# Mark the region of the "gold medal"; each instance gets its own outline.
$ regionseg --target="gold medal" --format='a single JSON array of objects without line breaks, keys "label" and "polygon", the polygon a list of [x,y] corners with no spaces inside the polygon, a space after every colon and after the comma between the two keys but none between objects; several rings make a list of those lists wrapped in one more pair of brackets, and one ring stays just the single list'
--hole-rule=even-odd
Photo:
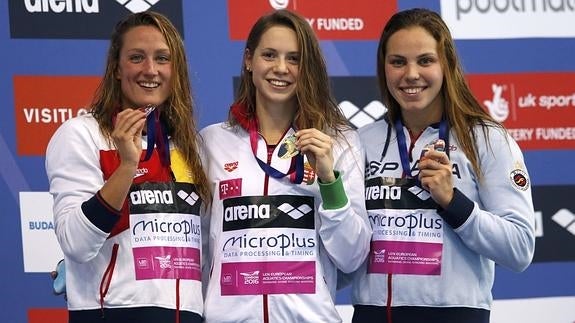
[{"label": "gold medal", "polygon": [[295,145],[296,139],[296,138],[295,134],[291,134],[293,135],[288,136],[284,139],[280,145],[278,152],[278,156],[282,159],[288,159],[293,157],[297,155],[299,152]]}]

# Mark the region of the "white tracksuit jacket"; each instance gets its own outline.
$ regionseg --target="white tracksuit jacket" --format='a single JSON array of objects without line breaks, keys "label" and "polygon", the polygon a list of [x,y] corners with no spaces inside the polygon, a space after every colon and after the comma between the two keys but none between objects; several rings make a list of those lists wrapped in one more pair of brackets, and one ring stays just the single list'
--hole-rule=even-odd
[{"label": "white tracksuit jacket", "polygon": [[[103,298],[103,308],[117,308],[155,306],[170,309],[176,309],[176,298],[179,293],[180,311],[190,311],[202,315],[203,307],[201,280],[180,279],[180,290],[176,290],[176,279],[156,279],[136,280],[134,270],[134,257],[132,253],[129,227],[119,222],[120,216],[96,196],[104,182],[105,175],[102,169],[105,160],[114,160],[115,152],[101,134],[96,121],[90,113],[66,121],[54,134],[47,148],[46,161],[46,170],[50,185],[50,192],[54,198],[55,232],[65,256],[66,270],[66,286],[69,310],[75,311],[97,309],[101,308],[100,299]],[[160,174],[157,168],[151,166],[160,165],[156,154],[147,164],[140,163],[135,180],[146,183],[150,180],[155,181],[161,178],[171,178],[170,174]],[[188,174],[174,166],[180,164],[171,149],[172,161],[172,171],[179,182],[190,182]],[[117,256],[113,271],[106,281],[104,277],[106,269],[112,261],[113,250],[117,245]],[[107,293],[101,297],[101,281],[109,283]],[[117,233],[112,231],[118,229],[118,225],[124,225]],[[146,149],[146,141],[144,137],[142,148]],[[115,169],[113,165],[107,171],[111,173]]]},{"label": "white tracksuit jacket", "polygon": [[[483,172],[483,179],[479,183],[468,159],[459,148],[457,140],[451,135],[449,139],[449,156],[453,166],[454,199],[446,210],[440,210],[439,214],[443,220],[443,246],[440,275],[418,275],[394,274],[392,278],[392,306],[470,307],[490,310],[492,302],[491,290],[494,280],[494,269],[495,263],[515,271],[522,271],[530,264],[534,251],[534,215],[529,178],[522,154],[516,142],[503,131],[497,128],[489,127],[489,144],[480,128],[476,127],[479,164]],[[363,127],[359,131],[361,140],[366,152],[366,180],[381,178],[402,178],[402,169],[395,130],[392,126],[387,153],[381,158],[389,125],[385,119]],[[387,274],[367,274],[365,263],[356,273],[352,291],[352,304],[385,306],[387,299]],[[438,127],[429,126],[413,143],[407,128],[403,127],[407,147],[413,146],[411,153],[413,159],[410,164],[413,176],[418,175],[417,164],[422,148],[438,138]]]},{"label": "white tracksuit jacket", "polygon": [[[346,143],[339,139],[334,146],[334,170],[339,172],[339,180],[322,188],[322,195],[316,177],[310,178],[307,172],[302,184],[294,184],[286,177],[278,179],[267,176],[258,164],[251,149],[249,133],[241,126],[230,127],[226,122],[205,127],[201,132],[205,146],[205,164],[213,195],[209,233],[209,250],[211,275],[207,289],[204,311],[206,322],[263,322],[266,314],[270,322],[342,322],[334,305],[338,269],[344,272],[353,271],[362,263],[367,255],[371,233],[364,205],[363,157],[357,133],[353,131],[346,131]],[[298,259],[309,261],[306,273],[315,270],[315,285],[306,293],[299,293],[296,285],[296,292],[283,292],[285,287],[278,287],[280,291],[263,296],[267,292],[257,291],[260,287],[265,289],[265,282],[271,279],[281,280],[285,283],[294,278],[304,285],[304,280],[314,276],[309,274],[306,278],[278,274],[290,264],[298,264]],[[279,144],[272,155],[271,166],[286,173],[290,163],[278,157]],[[300,220],[310,216],[306,231],[289,227],[298,221],[286,215],[297,209],[297,217],[304,214]],[[259,135],[257,153],[261,161],[267,161],[266,142]],[[326,209],[324,205],[328,199],[342,201],[341,196],[347,196],[347,203],[336,208]],[[290,258],[289,252],[297,252],[295,244],[303,248],[308,255]],[[289,224],[266,224],[266,220],[281,219],[288,219]],[[278,253],[283,251],[292,262],[284,262]],[[259,207],[255,213],[248,211],[254,206]],[[277,248],[282,243],[291,247]],[[250,265],[259,270],[248,270]],[[329,196],[331,190],[337,197]]]}]

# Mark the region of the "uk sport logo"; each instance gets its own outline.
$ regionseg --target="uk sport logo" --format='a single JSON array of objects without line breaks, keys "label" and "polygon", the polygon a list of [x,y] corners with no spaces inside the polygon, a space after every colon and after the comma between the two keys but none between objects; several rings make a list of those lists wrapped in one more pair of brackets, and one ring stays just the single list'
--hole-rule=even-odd
[{"label": "uk sport logo", "polygon": [[503,95],[504,88],[505,90],[507,85],[492,84],[492,88],[493,94],[491,100],[484,100],[483,102],[487,109],[489,113],[496,121],[500,122],[504,122],[508,117],[510,113],[509,102]]}]

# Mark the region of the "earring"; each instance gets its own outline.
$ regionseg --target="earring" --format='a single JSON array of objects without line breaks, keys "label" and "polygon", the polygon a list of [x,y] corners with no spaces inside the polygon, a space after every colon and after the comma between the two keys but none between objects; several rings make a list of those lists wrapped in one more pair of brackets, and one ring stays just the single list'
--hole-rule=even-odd
[{"label": "earring", "polygon": [[249,73],[251,73],[251,68],[248,66],[246,66],[246,71]]}]

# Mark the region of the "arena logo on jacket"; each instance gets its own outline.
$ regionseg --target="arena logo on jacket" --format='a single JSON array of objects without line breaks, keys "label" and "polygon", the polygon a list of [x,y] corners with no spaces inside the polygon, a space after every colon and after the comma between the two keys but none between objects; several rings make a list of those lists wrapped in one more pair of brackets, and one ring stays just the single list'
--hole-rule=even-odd
[{"label": "arena logo on jacket", "polygon": [[314,229],[313,206],[313,198],[308,196],[275,195],[273,196],[263,196],[243,197],[228,199],[223,202],[224,206],[224,211],[223,232],[255,228],[259,229],[266,228],[291,228]]},{"label": "arena logo on jacket", "polygon": [[247,196],[223,200],[223,219],[220,249],[222,256],[221,295],[246,295],[300,293],[314,293],[316,278],[315,272],[316,250],[317,245],[316,238],[313,196],[306,196],[276,195],[278,196]]},{"label": "arena logo on jacket", "polygon": [[377,177],[366,180],[365,200],[367,209],[377,209],[381,208],[402,209],[407,208],[406,205],[414,209],[427,209],[436,207],[429,193],[417,185],[415,179],[403,178]]},{"label": "arena logo on jacket", "polygon": [[10,30],[11,38],[81,39],[109,39],[110,34],[118,20],[130,13],[152,10],[159,12],[167,16],[183,36],[182,0],[78,0],[58,1],[36,0],[9,0]]},{"label": "arena logo on jacket", "polygon": [[135,185],[134,184],[129,194],[130,204],[130,214],[138,213],[155,212],[175,213],[179,212],[198,215],[201,202],[193,184],[175,182],[148,182]]}]

